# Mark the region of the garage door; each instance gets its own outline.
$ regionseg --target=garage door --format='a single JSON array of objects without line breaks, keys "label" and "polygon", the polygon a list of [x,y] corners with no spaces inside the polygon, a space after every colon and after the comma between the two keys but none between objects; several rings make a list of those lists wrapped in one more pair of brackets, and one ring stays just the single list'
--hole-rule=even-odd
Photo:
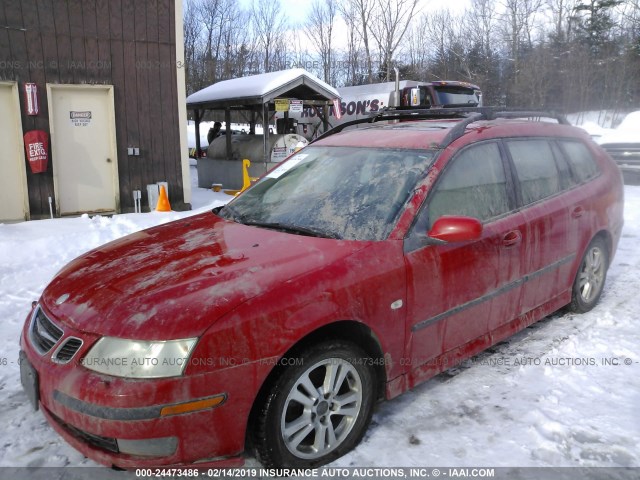
[{"label": "garage door", "polygon": [[119,198],[113,94],[113,86],[73,85],[57,85],[47,84],[51,130],[52,156],[57,211],[61,216],[88,212],[103,213],[116,212],[119,208]]},{"label": "garage door", "polygon": [[26,176],[26,167],[23,148],[21,120],[17,84],[13,82],[0,82],[0,138],[0,221],[12,221],[28,219],[29,213]]}]

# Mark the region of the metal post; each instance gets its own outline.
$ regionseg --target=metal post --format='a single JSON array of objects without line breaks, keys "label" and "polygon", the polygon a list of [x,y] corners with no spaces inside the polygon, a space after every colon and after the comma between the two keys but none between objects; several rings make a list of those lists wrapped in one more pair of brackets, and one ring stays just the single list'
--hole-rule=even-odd
[{"label": "metal post", "polygon": [[195,138],[196,152],[196,156],[195,154],[196,159],[200,157],[200,151],[201,147],[200,140],[200,121],[201,119],[200,110],[196,109],[194,112],[195,122]]},{"label": "metal post", "polygon": [[255,135],[256,114],[256,108],[252,106],[251,110],[250,125],[249,134],[254,135]]},{"label": "metal post", "polygon": [[329,114],[329,109],[327,104],[323,105],[323,128],[324,132],[327,132],[329,128],[328,116]]},{"label": "metal post", "polygon": [[268,103],[263,104],[263,154],[264,168],[265,174],[268,169],[268,164],[267,166],[269,154],[268,149],[269,141],[268,143],[269,137],[269,116]]},{"label": "metal post", "polygon": [[225,114],[226,134],[225,133],[226,141],[226,154],[227,160],[231,160],[232,155],[231,148],[231,120],[230,109],[228,106],[225,110]]}]

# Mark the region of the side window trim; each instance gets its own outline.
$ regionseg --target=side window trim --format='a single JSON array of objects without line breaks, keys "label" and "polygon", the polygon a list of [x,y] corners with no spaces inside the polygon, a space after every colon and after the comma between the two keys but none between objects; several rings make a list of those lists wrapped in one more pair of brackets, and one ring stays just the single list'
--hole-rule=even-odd
[{"label": "side window trim", "polygon": [[567,191],[574,188],[578,185],[572,166],[567,160],[566,153],[562,147],[561,142],[559,138],[550,138],[549,141],[551,145],[553,154],[556,161],[556,165],[560,174],[561,184],[561,191]]},{"label": "side window trim", "polygon": [[503,166],[507,183],[507,189],[509,197],[509,202],[510,212],[516,211],[521,208],[522,200],[517,176],[511,156],[505,143],[505,139],[501,138],[497,140],[503,162]]}]

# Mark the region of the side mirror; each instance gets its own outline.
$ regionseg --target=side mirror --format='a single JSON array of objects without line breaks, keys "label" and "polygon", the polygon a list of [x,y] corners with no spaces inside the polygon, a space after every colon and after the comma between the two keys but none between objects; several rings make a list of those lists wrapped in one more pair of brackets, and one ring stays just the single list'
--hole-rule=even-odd
[{"label": "side mirror", "polygon": [[461,216],[442,216],[434,223],[427,237],[444,242],[461,242],[477,240],[481,236],[483,228],[479,220],[471,217]]}]

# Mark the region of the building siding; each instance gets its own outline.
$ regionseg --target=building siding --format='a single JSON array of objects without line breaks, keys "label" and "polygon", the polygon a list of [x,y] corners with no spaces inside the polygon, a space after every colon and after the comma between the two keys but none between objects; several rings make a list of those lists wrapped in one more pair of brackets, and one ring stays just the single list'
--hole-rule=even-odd
[{"label": "building siding", "polygon": [[[120,198],[121,211],[133,211],[132,190],[141,190],[146,205],[146,185],[160,181],[169,181],[170,200],[174,209],[190,208],[184,203],[181,157],[179,134],[176,62],[175,15],[174,0],[3,0],[0,4],[0,80],[17,81],[19,86],[23,131],[41,129],[50,133],[46,84],[109,84],[114,86],[114,95]],[[52,163],[57,160],[52,156],[46,173],[32,174],[26,164],[31,218],[49,216],[48,196],[54,197]],[[37,116],[27,116],[22,95],[25,82],[37,83],[40,111]],[[140,156],[127,156],[128,146],[140,147]]]}]

